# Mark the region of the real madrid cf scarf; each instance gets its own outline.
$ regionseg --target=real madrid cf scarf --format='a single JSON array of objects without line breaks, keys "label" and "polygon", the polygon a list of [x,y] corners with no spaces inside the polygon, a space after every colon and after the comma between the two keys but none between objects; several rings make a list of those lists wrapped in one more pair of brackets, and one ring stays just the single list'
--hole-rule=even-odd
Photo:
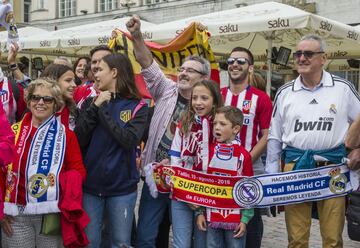
[{"label": "real madrid cf scarf", "polygon": [[[26,163],[25,175],[26,199],[26,205],[23,212],[25,214],[39,214],[55,212],[60,212],[58,207],[59,193],[59,174],[63,163],[66,141],[65,128],[58,118],[52,116],[47,120],[37,129],[31,142]],[[5,200],[5,213],[11,215],[18,215],[18,208],[16,204],[17,194],[17,190],[19,182],[20,165],[24,153],[25,145],[30,135],[31,129],[31,113],[27,113],[21,122],[12,126],[16,134],[16,151],[17,155],[14,164],[9,165],[7,169],[7,174]]]},{"label": "real madrid cf scarf", "polygon": [[[314,201],[346,195],[350,191],[359,187],[359,179],[355,174],[350,174],[348,167],[344,164],[326,166],[313,169],[293,171],[284,173],[270,174],[248,177],[234,177],[206,174],[179,167],[163,166],[164,165],[156,166],[149,164],[145,170],[152,170],[148,167],[152,167],[154,172],[153,176],[154,180],[150,181],[148,177],[146,179],[150,189],[165,192],[170,190],[175,198],[182,201],[211,208],[224,209],[249,208],[261,208],[276,205],[284,205],[310,201]],[[154,197],[156,192],[151,191]]]}]

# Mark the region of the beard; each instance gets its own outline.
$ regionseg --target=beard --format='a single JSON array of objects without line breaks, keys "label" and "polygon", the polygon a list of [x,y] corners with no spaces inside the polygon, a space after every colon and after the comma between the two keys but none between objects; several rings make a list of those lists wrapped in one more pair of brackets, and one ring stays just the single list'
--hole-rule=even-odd
[{"label": "beard", "polygon": [[230,71],[228,71],[229,79],[230,79],[232,83],[236,84],[240,84],[241,83],[248,77],[249,73],[249,69],[248,68],[246,69],[242,69],[238,75],[234,76],[232,76]]}]

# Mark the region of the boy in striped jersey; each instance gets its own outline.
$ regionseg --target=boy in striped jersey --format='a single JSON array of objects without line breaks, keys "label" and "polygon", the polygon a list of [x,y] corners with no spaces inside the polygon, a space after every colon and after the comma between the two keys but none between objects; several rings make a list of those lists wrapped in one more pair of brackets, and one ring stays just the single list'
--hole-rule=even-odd
[{"label": "boy in striped jersey", "polygon": [[[250,75],[254,70],[253,65],[254,59],[252,54],[248,49],[241,47],[235,47],[231,52],[227,61],[228,65],[228,72],[230,83],[228,87],[221,89],[224,100],[224,105],[236,107],[243,111],[244,119],[243,126],[240,132],[240,138],[241,144],[246,150],[250,152],[252,158],[254,175],[264,174],[264,166],[261,160],[260,156],[265,152],[269,125],[271,117],[272,105],[270,98],[266,93],[250,85]],[[255,215],[249,223],[246,244],[246,248],[260,248],[263,231],[263,224],[259,209],[255,209]]]}]

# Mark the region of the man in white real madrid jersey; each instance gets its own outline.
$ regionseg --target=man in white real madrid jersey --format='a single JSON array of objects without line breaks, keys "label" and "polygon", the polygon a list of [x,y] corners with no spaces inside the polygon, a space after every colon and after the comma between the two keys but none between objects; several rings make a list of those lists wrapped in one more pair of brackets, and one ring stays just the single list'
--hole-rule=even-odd
[{"label": "man in white real madrid jersey", "polygon": [[[325,49],[325,42],[317,35],[307,35],[301,39],[297,46],[297,50],[294,54],[294,59],[297,65],[299,77],[281,87],[278,91],[274,101],[274,106],[268,138],[268,150],[266,166],[266,172],[271,173],[280,172],[279,160],[281,152],[285,163],[283,171],[287,171],[303,169],[309,169],[334,163],[339,163],[346,156],[345,151],[344,141],[350,122],[354,121],[360,113],[360,97],[350,82],[324,71],[323,66],[326,60]],[[323,247],[343,247],[342,235],[345,215],[345,197],[337,197],[316,202],[318,210]],[[308,247],[311,222],[311,201],[285,206],[285,217],[288,234],[289,247]]]}]

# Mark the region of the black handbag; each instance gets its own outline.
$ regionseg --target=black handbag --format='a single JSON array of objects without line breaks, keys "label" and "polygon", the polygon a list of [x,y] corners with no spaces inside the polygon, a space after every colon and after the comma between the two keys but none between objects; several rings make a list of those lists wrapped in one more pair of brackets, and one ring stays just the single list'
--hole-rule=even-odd
[{"label": "black handbag", "polygon": [[346,213],[348,231],[348,235],[351,240],[360,241],[360,191],[354,191],[348,194],[349,200],[349,202]]}]

